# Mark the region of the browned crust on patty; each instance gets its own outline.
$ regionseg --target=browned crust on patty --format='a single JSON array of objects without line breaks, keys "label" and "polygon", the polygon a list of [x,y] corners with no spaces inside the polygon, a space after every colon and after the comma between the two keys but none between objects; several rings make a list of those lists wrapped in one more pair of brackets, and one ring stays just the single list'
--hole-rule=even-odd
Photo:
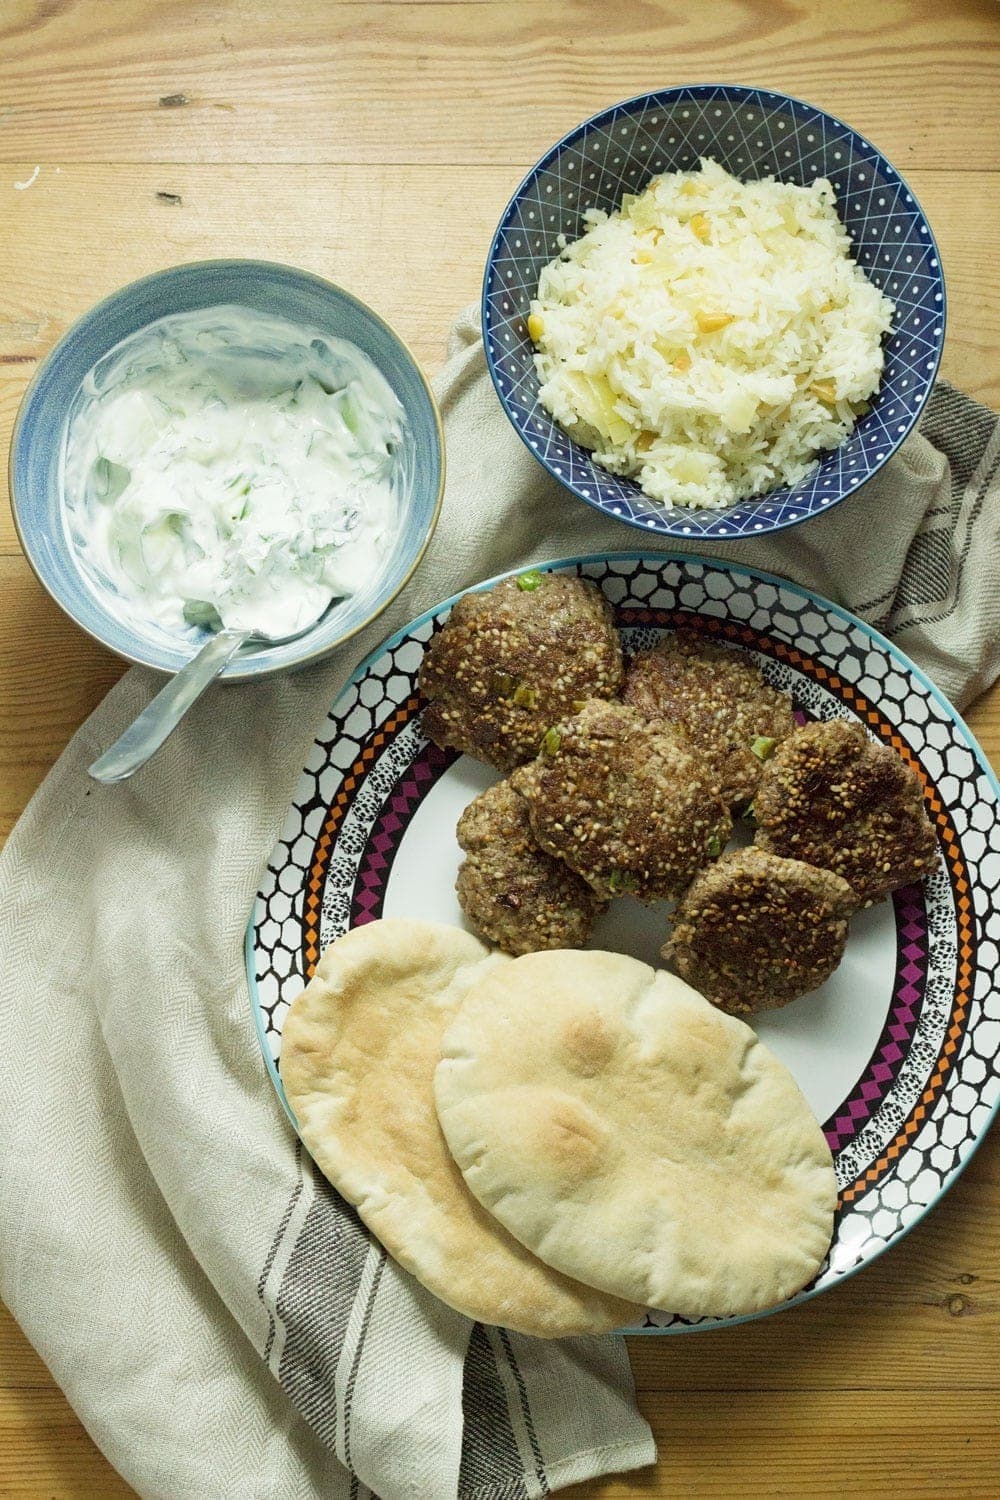
[{"label": "browned crust on patty", "polygon": [[602,898],[629,893],[647,902],[678,894],[698,871],[722,850],[732,830],[729,813],[699,758],[676,729],[656,728],[629,706],[593,700],[573,716],[554,726],[546,748],[536,761],[517,772],[512,783],[528,800],[532,831],[543,848],[578,872]]},{"label": "browned crust on patty", "polygon": [[862,904],[874,903],[891,891],[923,877],[937,862],[937,838],[925,811],[920,781],[891,748],[870,739],[859,722],[840,719],[796,729],[767,763],[753,804],[757,823],[756,844],[760,849],[829,869],[848,881]]},{"label": "browned crust on patty", "polygon": [[420,689],[429,702],[422,715],[425,732],[437,744],[463,751],[506,772],[533,757],[548,726],[574,712],[574,705],[590,697],[611,698],[618,693],[622,678],[621,648],[608,603],[596,586],[571,574],[540,573],[536,587],[522,590],[516,577],[500,581],[491,591],[465,594],[427,647],[419,673]]},{"label": "browned crust on patty", "polygon": [[744,653],[705,643],[686,632],[667,635],[657,647],[637,653],[628,663],[622,697],[650,720],[682,725],[693,743],[713,760],[723,798],[731,805],[742,805],[753,799],[765,762],[750,748],[761,736],[779,743],[793,731],[794,723],[790,698],[765,682],[756,664]]},{"label": "browned crust on patty", "polygon": [[466,856],[455,883],[459,902],[470,923],[481,935],[505,951],[515,955],[547,949],[582,948],[589,938],[594,918],[605,907],[588,884],[562,862],[540,849],[531,832],[526,801],[505,780],[486,790],[465,809],[458,823],[457,838]]},{"label": "browned crust on patty", "polygon": [[671,935],[661,954],[687,982],[728,1013],[744,1016],[760,1010],[780,1007],[820,986],[833,972],[843,956],[850,916],[858,904],[849,884],[832,872],[751,848],[728,852],[713,866],[697,876],[678,904]]}]

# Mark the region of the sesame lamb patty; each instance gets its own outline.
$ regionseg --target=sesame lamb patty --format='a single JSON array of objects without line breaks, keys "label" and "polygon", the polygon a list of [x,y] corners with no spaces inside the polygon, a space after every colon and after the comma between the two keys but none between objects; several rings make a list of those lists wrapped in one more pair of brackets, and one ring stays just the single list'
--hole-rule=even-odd
[{"label": "sesame lamb patty", "polygon": [[921,878],[936,864],[936,836],[926,814],[919,780],[892,749],[870,739],[860,723],[841,719],[798,727],[767,763],[753,804],[758,827],[755,842],[760,849],[829,869],[848,881],[861,904],[871,905],[891,891]]},{"label": "sesame lamb patty", "polygon": [[420,669],[420,689],[429,701],[423,715],[424,730],[435,743],[462,751],[506,771],[536,756],[543,733],[556,721],[571,714],[583,699],[615,697],[622,681],[621,649],[607,602],[596,586],[571,574],[532,572],[500,581],[491,591],[467,593],[456,603],[447,622],[430,642]]},{"label": "sesame lamb patty", "polygon": [[603,899],[628,892],[647,902],[678,894],[709,860],[718,856],[731,832],[731,818],[700,758],[672,727],[651,725],[634,708],[593,699],[576,715],[555,725],[545,734],[539,759],[515,773],[512,785],[527,798],[532,829],[541,847],[579,873]]},{"label": "sesame lamb patty", "polygon": [[738,1016],[781,1006],[820,986],[838,966],[845,948],[849,916],[858,904],[848,883],[835,874],[792,859],[781,858],[752,847],[728,852],[714,865],[697,876],[678,904],[671,936],[661,952],[680,976],[722,1009]]},{"label": "sesame lamb patty", "polygon": [[459,871],[456,886],[459,902],[470,923],[482,936],[509,953],[520,954],[547,949],[582,947],[588,940],[594,919],[604,906],[589,885],[563,863],[540,849],[531,832],[526,801],[505,780],[487,789],[466,808],[457,827],[458,842],[467,856]]},{"label": "sesame lamb patty", "polygon": [[746,654],[707,644],[685,632],[666,636],[656,648],[637,653],[628,664],[622,698],[652,720],[682,725],[689,737],[716,765],[723,798],[729,805],[745,804],[754,797],[765,760],[794,727],[791,699],[765,682],[758,668]]}]

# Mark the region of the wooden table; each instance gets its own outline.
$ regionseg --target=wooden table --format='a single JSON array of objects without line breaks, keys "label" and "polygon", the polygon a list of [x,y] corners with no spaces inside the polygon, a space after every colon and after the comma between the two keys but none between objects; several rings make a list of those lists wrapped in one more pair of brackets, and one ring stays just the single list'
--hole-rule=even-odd
[{"label": "wooden table", "polygon": [[[716,78],[780,88],[826,107],[876,141],[907,176],[930,216],[942,248],[952,307],[942,373],[979,399],[998,404],[997,192],[997,12],[992,0],[784,0],[780,3],[527,0],[257,4],[2,0],[0,29],[0,448],[37,361],[92,301],[133,278],[178,262],[238,254],[287,261],[327,275],[374,303],[433,371],[452,315],[477,295],[485,252],[501,208],[525,169],[567,128],[603,105],[647,88]],[[892,1253],[834,1292],[778,1318],[708,1336],[631,1342],[640,1401],[662,1447],[657,1470],[577,1488],[579,1496],[988,1496],[1000,1492],[998,1229],[1000,1225],[1000,1138],[995,1131],[943,1204]],[[82,635],[46,598],[21,556],[6,505],[0,515],[0,828],[8,830],[71,734],[122,671],[122,663]],[[133,1493],[100,1456],[10,1316],[0,1313],[0,1496],[111,1499]],[[995,764],[1000,763],[1000,688],[973,706],[968,718]]]}]

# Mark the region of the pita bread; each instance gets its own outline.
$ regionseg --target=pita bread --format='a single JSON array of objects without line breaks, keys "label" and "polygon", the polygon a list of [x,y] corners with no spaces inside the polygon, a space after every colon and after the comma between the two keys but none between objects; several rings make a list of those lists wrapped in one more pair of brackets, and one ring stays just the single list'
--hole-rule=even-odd
[{"label": "pita bread", "polygon": [[529,954],[479,976],[446,1034],[434,1089],[446,1140],[474,1194],[520,1241],[559,1271],[624,1298],[690,1316],[726,1316],[758,1311],[782,1301],[812,1280],[830,1244],[836,1196],[834,1166],[824,1135],[790,1073],[743,1022],[720,1012],[681,980],[615,953],[564,951]]},{"label": "pita bread", "polygon": [[473,1319],[544,1337],[603,1332],[637,1320],[638,1310],[591,1288],[579,1286],[539,1262],[484,1211],[467,1190],[439,1130],[431,1085],[443,1034],[471,982],[489,977],[511,961],[460,929],[414,921],[384,920],[350,931],[325,950],[313,979],[291,1006],[282,1031],[281,1076],[304,1143],[329,1181],[358,1209],[360,1216],[394,1258],[442,1300]]}]

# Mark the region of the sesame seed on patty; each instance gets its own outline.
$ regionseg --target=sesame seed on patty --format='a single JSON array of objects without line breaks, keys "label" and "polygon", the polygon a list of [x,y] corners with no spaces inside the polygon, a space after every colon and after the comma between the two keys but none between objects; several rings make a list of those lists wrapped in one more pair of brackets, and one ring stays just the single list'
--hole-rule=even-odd
[{"label": "sesame seed on patty", "polygon": [[517,771],[511,783],[527,799],[532,829],[541,847],[573,868],[603,899],[626,893],[648,902],[680,893],[698,870],[719,854],[731,832],[731,818],[702,759],[674,729],[650,725],[634,708],[592,699],[580,712],[554,726],[552,742],[532,764]]},{"label": "sesame seed on patty", "polygon": [[937,838],[925,811],[920,781],[892,748],[872,740],[859,722],[839,719],[798,728],[767,763],[754,802],[758,848],[830,870],[849,882],[861,904],[870,905],[893,890],[922,878],[937,862]]},{"label": "sesame seed on patty", "polygon": [[556,720],[574,712],[574,704],[591,697],[612,698],[618,693],[622,678],[621,648],[607,602],[596,586],[575,576],[561,573],[533,573],[503,580],[491,590],[463,595],[426,649],[419,675],[421,692],[429,700],[423,714],[424,730],[436,744],[460,750],[507,772],[535,756],[544,733]]},{"label": "sesame seed on patty", "polygon": [[745,653],[709,644],[684,631],[665,636],[655,649],[638,652],[628,663],[622,698],[651,720],[682,726],[690,740],[714,763],[723,799],[730,805],[744,804],[753,799],[767,755],[795,728],[790,698],[765,682],[757,666]]},{"label": "sesame seed on patty", "polygon": [[678,902],[671,934],[661,953],[683,979],[728,1013],[743,1015],[781,1006],[819,987],[834,972],[844,953],[850,916],[858,904],[851,887],[839,876],[796,860],[781,858],[753,847],[730,851],[697,877]]},{"label": "sesame seed on patty", "polygon": [[456,834],[466,856],[455,883],[459,902],[471,925],[483,936],[510,954],[519,954],[546,949],[583,947],[589,937],[594,918],[604,905],[588,884],[563,863],[540,849],[531,832],[526,801],[505,780],[486,790],[464,810]]}]

